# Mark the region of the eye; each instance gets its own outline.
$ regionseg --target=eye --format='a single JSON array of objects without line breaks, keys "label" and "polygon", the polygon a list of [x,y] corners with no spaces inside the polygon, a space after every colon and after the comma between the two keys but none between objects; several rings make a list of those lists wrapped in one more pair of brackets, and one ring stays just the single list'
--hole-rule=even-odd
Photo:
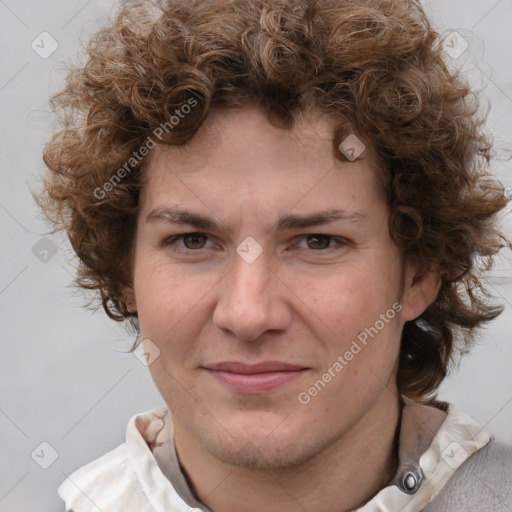
[{"label": "eye", "polygon": [[207,243],[210,241],[207,234],[196,232],[192,233],[186,233],[179,235],[174,236],[167,240],[165,243],[166,246],[174,246],[179,249],[190,250],[199,250],[207,247]]},{"label": "eye", "polygon": [[323,234],[312,234],[308,235],[305,235],[296,247],[303,249],[309,249],[314,251],[318,251],[327,250],[333,248],[338,245],[346,245],[346,241],[341,238]]}]

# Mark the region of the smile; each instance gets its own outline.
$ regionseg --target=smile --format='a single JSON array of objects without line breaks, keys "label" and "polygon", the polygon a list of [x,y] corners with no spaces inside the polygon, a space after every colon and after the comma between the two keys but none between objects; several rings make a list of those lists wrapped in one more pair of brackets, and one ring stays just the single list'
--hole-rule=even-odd
[{"label": "smile", "polygon": [[266,362],[253,365],[237,362],[226,362],[213,365],[204,368],[208,373],[225,387],[235,392],[243,394],[259,394],[274,391],[280,388],[303,375],[310,368],[279,362]]}]

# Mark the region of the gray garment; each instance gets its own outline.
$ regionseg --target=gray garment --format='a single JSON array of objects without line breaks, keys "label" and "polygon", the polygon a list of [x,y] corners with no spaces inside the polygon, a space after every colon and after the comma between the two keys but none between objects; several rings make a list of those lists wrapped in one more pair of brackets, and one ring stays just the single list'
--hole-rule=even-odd
[{"label": "gray garment", "polygon": [[461,465],[437,497],[422,512],[512,512],[512,446],[495,441],[492,441],[474,454]]}]

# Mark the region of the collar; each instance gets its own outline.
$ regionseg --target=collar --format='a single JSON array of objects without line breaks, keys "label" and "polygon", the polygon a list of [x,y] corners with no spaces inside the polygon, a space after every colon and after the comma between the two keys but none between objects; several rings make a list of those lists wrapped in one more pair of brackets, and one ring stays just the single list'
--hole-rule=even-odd
[{"label": "collar", "polygon": [[[437,496],[460,465],[477,451],[492,440],[493,436],[467,415],[451,404],[434,400],[428,404],[418,403],[402,395],[402,410],[400,424],[398,431],[398,464],[395,474],[385,487],[355,512],[392,512],[398,510],[402,512],[421,510]],[[163,472],[172,483],[181,498],[198,511],[211,512],[206,507],[198,502],[191,492],[180,469],[172,434],[172,422],[168,416],[169,427],[162,430],[163,438],[171,441],[160,444],[153,452]]]},{"label": "collar", "polygon": [[394,476],[389,483],[370,500],[354,512],[414,512],[423,510],[440,492],[459,467],[473,454],[493,440],[493,435],[452,404],[434,401],[428,404],[417,403],[402,395],[403,406],[399,434],[398,466]]},{"label": "collar", "polygon": [[[59,486],[59,493],[66,503],[66,510],[86,511],[91,510],[91,501],[101,510],[129,512],[208,512],[207,508],[195,500],[180,469],[174,447],[171,416],[166,406],[133,416],[127,426],[126,443],[75,471]],[[440,493],[459,466],[494,438],[491,434],[453,405],[442,402],[420,404],[402,397],[404,402],[398,435],[399,461],[395,475],[389,483],[365,504],[353,512],[420,512]]]}]

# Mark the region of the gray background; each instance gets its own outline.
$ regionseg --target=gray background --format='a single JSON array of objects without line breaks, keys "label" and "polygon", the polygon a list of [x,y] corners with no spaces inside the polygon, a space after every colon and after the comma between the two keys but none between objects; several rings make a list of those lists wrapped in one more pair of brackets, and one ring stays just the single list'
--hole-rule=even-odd
[{"label": "gray background", "polygon": [[[0,511],[56,511],[64,508],[56,492],[58,485],[76,468],[108,451],[123,441],[126,424],[131,416],[163,404],[146,368],[131,354],[124,353],[134,340],[121,326],[109,320],[101,310],[95,313],[83,308],[84,297],[69,286],[72,278],[73,267],[70,249],[62,235],[42,238],[47,229],[40,217],[30,195],[42,170],[41,149],[51,130],[47,104],[49,95],[61,87],[67,64],[76,57],[78,47],[113,14],[115,3],[97,0],[68,1],[0,0],[2,63],[0,75],[1,143],[0,220],[2,232],[0,279],[0,307],[2,334],[2,356],[0,360]],[[493,170],[506,186],[512,187],[510,152],[512,127],[512,68],[511,64],[512,32],[512,0],[480,0],[476,2],[430,0],[423,2],[440,33],[449,34],[455,31],[469,44],[467,50],[455,59],[447,59],[455,66],[462,67],[476,86],[482,88],[489,104],[490,114],[488,128],[494,134],[501,160],[494,163]],[[489,326],[473,353],[464,359],[456,376],[450,377],[442,387],[441,398],[455,403],[502,440],[512,443],[512,346],[510,334],[512,327],[511,251],[507,251],[493,274],[492,283],[497,295],[507,308],[502,316]],[[59,47],[49,56],[41,57],[30,45],[35,40],[40,54],[51,50],[51,41],[39,35],[46,30],[56,41]],[[54,449],[59,456],[47,470],[39,466],[50,463]],[[511,223],[509,214],[505,220],[509,236]]]}]

